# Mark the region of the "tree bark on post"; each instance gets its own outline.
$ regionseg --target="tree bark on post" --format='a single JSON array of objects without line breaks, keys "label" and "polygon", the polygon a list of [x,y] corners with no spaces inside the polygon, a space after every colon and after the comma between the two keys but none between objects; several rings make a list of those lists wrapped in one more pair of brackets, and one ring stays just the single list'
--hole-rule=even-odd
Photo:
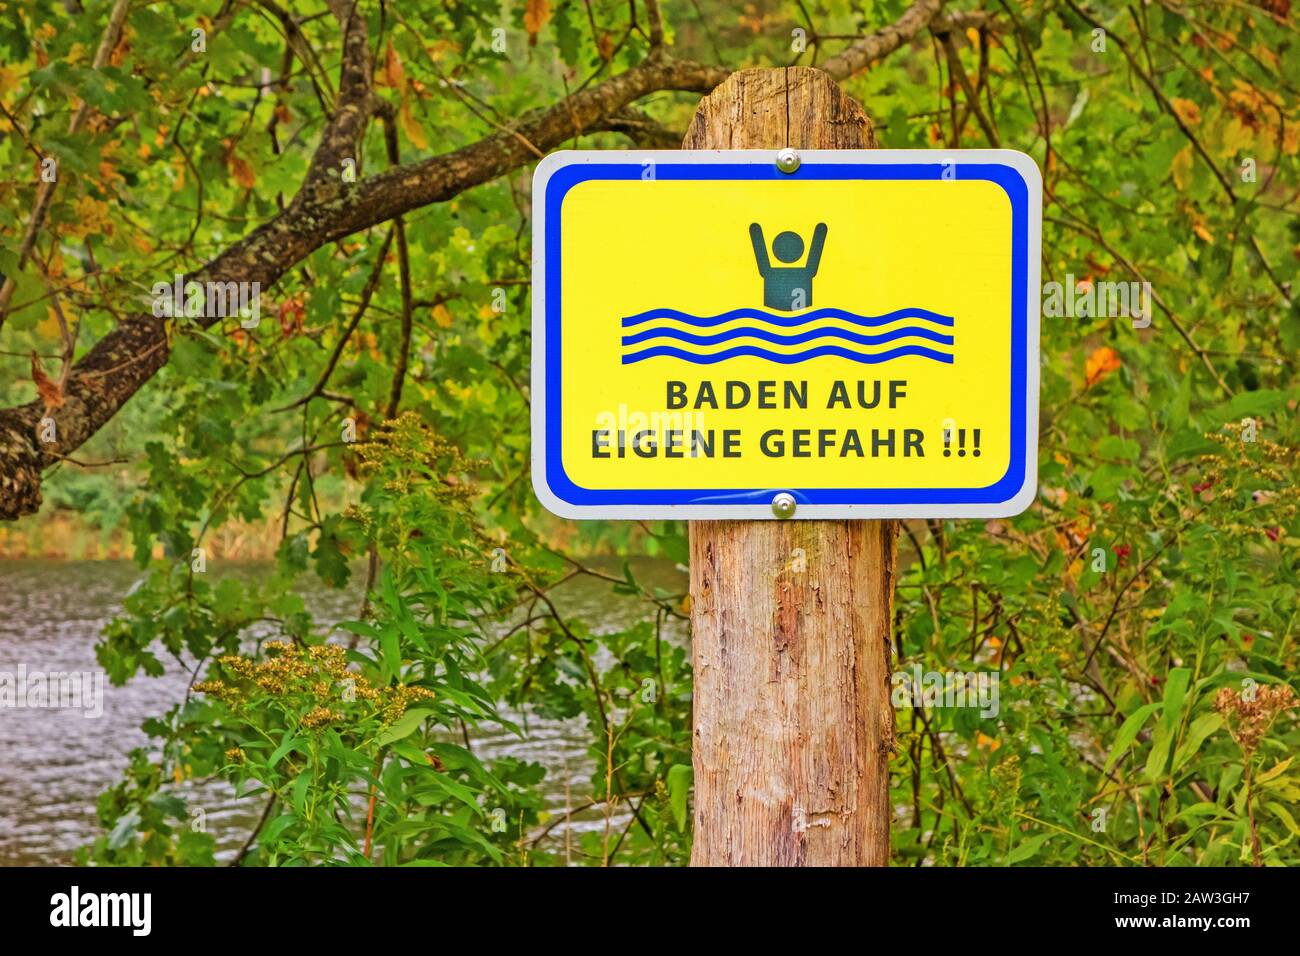
[{"label": "tree bark on post", "polygon": [[[888,759],[893,747],[894,722],[889,689],[891,623],[897,525],[892,521],[771,521],[694,521],[690,527],[690,574],[694,672],[693,759],[695,778],[693,866],[886,866],[889,853]],[[736,72],[701,102],[683,144],[687,149],[836,149],[876,147],[872,126],[861,107],[820,70],[793,67]]]}]

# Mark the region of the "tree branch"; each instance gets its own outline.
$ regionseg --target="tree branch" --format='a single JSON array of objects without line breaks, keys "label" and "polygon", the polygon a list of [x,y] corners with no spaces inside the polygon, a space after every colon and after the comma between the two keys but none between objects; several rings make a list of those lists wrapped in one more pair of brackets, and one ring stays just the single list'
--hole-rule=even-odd
[{"label": "tree branch", "polygon": [[825,61],[819,68],[841,81],[868,67],[870,63],[888,55],[910,40],[930,23],[938,14],[945,0],[916,0],[895,23],[871,34]]},{"label": "tree branch", "polygon": [[[255,282],[263,293],[317,248],[429,204],[449,200],[467,189],[490,181],[535,159],[524,141],[549,151],[649,93],[670,90],[708,92],[729,74],[723,69],[698,63],[657,60],[644,63],[525,117],[516,127],[457,150],[352,183],[322,179],[320,185],[306,185],[285,211],[261,226],[184,279],[191,282]],[[54,442],[42,441],[40,422],[47,414],[41,402],[0,410],[0,519],[11,520],[39,509],[41,471],[78,448],[99,430],[166,362],[170,350],[165,319],[145,312],[126,318],[78,361],[68,376],[64,406],[49,413],[54,425]],[[336,151],[365,119],[359,111],[339,111],[320,147],[330,159],[313,160],[313,168],[324,171],[341,156]],[[202,316],[189,319],[203,329],[217,323],[218,317]],[[345,79],[352,68],[345,59],[342,69]],[[340,105],[349,100],[346,89],[339,97]]]}]

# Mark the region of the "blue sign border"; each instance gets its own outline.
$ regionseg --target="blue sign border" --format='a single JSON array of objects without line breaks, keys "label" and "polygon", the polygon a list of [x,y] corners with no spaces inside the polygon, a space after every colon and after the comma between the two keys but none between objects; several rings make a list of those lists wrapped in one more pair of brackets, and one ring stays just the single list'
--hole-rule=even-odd
[{"label": "blue sign border", "polygon": [[[1012,500],[1026,482],[1027,411],[1029,191],[1025,179],[1017,168],[999,163],[944,162],[940,159],[933,163],[805,163],[793,177],[781,172],[771,163],[726,163],[710,164],[655,162],[653,175],[660,181],[720,181],[843,180],[929,181],[943,179],[991,181],[1005,190],[1012,206],[1011,361],[1010,462],[1006,474],[994,484],[980,488],[847,488],[785,489],[800,503],[815,505],[888,505],[995,504]],[[574,483],[563,469],[561,427],[562,370],[561,365],[561,207],[570,190],[583,182],[641,180],[645,167],[640,162],[574,164],[557,169],[547,180],[543,199],[545,206],[545,401],[546,481],[552,494],[574,506],[626,506],[745,505],[769,501],[773,489],[588,489]]]}]

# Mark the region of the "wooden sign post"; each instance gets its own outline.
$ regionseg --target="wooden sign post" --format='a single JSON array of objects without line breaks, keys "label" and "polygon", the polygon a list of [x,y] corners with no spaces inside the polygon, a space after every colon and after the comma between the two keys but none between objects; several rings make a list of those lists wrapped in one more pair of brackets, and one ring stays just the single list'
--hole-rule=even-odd
[{"label": "wooden sign post", "polygon": [[[862,521],[694,521],[690,523],[690,573],[694,675],[695,822],[692,866],[877,866],[887,864],[889,852],[888,758],[894,741],[889,686],[890,640],[897,526],[892,520]],[[869,119],[827,74],[808,68],[746,70],[733,75],[701,102],[683,145],[688,149],[863,149],[877,146]]]},{"label": "wooden sign post", "polygon": [[863,109],[815,68],[736,72],[701,103],[681,151],[564,150],[545,157],[534,175],[533,484],[540,501],[555,514],[576,520],[690,520],[694,696],[695,863],[701,865],[885,865],[889,848],[888,762],[893,746],[890,643],[897,521],[910,517],[990,518],[1019,514],[1035,497],[1041,177],[1030,156],[1005,150],[878,150]]}]

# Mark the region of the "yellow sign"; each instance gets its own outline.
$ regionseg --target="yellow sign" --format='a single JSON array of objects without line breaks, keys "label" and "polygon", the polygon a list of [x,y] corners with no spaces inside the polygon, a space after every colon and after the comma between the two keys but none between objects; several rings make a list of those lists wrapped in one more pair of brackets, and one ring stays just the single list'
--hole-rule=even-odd
[{"label": "yellow sign", "polygon": [[664,152],[578,151],[551,154],[539,165],[534,184],[533,481],[541,502],[562,516],[625,518],[885,517],[1006,516],[1023,510],[1034,497],[1036,469],[1041,178],[1030,157],[1006,150],[938,151],[803,151],[793,173],[777,168],[775,151]]}]

